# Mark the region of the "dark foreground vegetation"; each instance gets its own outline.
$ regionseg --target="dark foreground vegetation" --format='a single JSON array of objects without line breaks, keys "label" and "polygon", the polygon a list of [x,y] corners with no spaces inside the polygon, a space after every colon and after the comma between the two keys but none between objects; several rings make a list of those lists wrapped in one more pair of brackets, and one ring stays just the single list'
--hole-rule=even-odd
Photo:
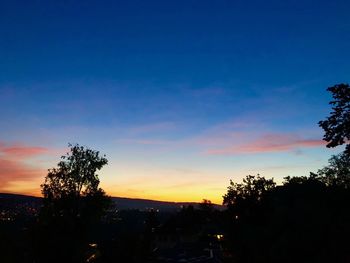
[{"label": "dark foreground vegetation", "polygon": [[77,145],[71,145],[71,151],[63,157],[56,168],[50,170],[42,186],[43,202],[37,203],[37,199],[25,199],[13,204],[0,200],[0,262],[123,262],[294,262],[350,262],[349,236],[350,237],[350,89],[345,83],[329,88],[334,99],[331,103],[334,109],[327,119],[318,123],[325,131],[325,139],[330,147],[345,145],[345,151],[332,157],[327,166],[307,176],[295,177],[286,177],[281,185],[277,185],[273,179],[268,179],[259,175],[246,177],[241,184],[231,181],[223,198],[224,210],[217,210],[209,200],[204,200],[197,208],[191,205],[185,206],[177,211],[164,211],[156,209],[131,209],[119,210],[99,186],[99,180],[96,173],[107,163],[107,159],[96,151]]}]

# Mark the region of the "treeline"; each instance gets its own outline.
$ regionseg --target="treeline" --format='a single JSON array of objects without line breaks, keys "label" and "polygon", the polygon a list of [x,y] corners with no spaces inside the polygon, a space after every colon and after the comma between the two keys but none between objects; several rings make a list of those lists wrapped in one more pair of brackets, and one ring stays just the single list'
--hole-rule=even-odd
[{"label": "treeline", "polygon": [[227,192],[224,196],[224,203],[228,206],[227,216],[231,218],[225,247],[230,253],[230,262],[345,262],[350,262],[349,244],[350,228],[350,159],[348,154],[343,153],[330,159],[330,164],[316,173],[312,173],[308,176],[298,177],[286,177],[282,185],[277,186],[273,180],[258,176],[247,176],[242,183],[231,182]]}]

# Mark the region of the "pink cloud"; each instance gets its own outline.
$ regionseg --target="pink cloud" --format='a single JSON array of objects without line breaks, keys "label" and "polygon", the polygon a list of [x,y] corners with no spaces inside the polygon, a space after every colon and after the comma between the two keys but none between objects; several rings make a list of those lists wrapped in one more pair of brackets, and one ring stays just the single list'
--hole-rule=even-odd
[{"label": "pink cloud", "polygon": [[30,166],[26,164],[21,161],[12,160],[0,159],[0,191],[8,185],[9,183],[17,181],[29,181],[37,179],[44,176],[46,172],[46,169],[43,169],[35,167]]},{"label": "pink cloud", "polygon": [[213,155],[219,155],[242,154],[266,153],[273,152],[283,152],[295,150],[301,148],[308,148],[324,146],[325,142],[319,139],[305,139],[295,135],[277,134],[267,134],[258,139],[246,143],[240,144],[234,146],[208,150],[207,153]]},{"label": "pink cloud", "polygon": [[49,152],[50,151],[46,148],[42,147],[32,147],[20,145],[16,145],[18,146],[2,147],[0,147],[0,152],[2,152],[4,154],[12,157],[23,158],[33,157],[34,156],[44,154]]},{"label": "pink cloud", "polygon": [[26,161],[33,157],[45,155],[45,154],[49,153],[49,149],[42,147],[33,146],[28,146],[20,144],[9,145],[3,142],[0,142],[0,192],[8,185],[12,182],[21,181],[30,181],[44,176],[46,169],[41,168],[27,164]]}]

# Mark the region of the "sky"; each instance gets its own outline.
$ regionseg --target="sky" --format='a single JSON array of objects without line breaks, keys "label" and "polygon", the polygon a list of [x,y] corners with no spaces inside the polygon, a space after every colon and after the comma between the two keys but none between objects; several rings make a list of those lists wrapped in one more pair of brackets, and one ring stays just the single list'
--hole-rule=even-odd
[{"label": "sky", "polygon": [[279,1],[207,1],[203,0],[151,1],[32,1],[0,0],[0,192],[40,195],[40,186],[49,168],[55,167],[60,158],[68,150],[67,143],[78,143],[106,154],[109,164],[99,172],[102,187],[109,195],[175,201],[200,201],[205,198],[220,204],[230,180],[240,182],[243,176],[260,174],[281,183],[286,176],[302,176],[325,166],[329,158],[342,149],[328,149],[322,140],[323,132],[317,123],[326,118],[331,109],[328,103],[332,97],[325,90],[336,83],[349,83],[350,39],[349,1],[297,1],[293,0]]}]

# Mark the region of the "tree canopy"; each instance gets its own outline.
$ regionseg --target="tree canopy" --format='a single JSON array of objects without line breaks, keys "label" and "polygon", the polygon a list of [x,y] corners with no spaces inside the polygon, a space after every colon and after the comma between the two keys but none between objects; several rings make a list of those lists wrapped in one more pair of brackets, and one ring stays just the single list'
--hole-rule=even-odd
[{"label": "tree canopy", "polygon": [[262,177],[258,174],[257,176],[248,175],[243,179],[243,183],[236,183],[231,180],[226,193],[223,197],[223,204],[228,206],[229,208],[236,205],[240,205],[238,204],[242,201],[255,203],[259,201],[263,196],[265,194],[275,188],[276,184],[273,179],[267,179]]},{"label": "tree canopy", "polygon": [[350,139],[350,86],[347,84],[338,84],[328,88],[327,90],[332,93],[333,100],[328,104],[332,105],[332,111],[327,119],[319,122],[319,126],[323,128],[325,132],[324,136],[324,140],[328,142],[327,147],[335,147],[340,145],[347,144],[346,148],[346,152],[350,153],[350,147],[349,143]]},{"label": "tree canopy", "polygon": [[41,185],[44,198],[49,199],[58,199],[70,196],[77,196],[75,197],[90,195],[94,194],[102,190],[98,188],[100,182],[96,171],[99,170],[108,163],[108,160],[98,152],[82,146],[69,144],[70,148],[70,152],[60,158],[63,159],[57,164],[57,168],[50,169],[45,179],[45,182]]},{"label": "tree canopy", "polygon": [[350,156],[348,152],[344,152],[337,155],[333,156],[329,159],[329,164],[323,168],[318,170],[316,173],[311,173],[311,176],[317,178],[328,186],[335,186],[343,188],[350,189]]}]

